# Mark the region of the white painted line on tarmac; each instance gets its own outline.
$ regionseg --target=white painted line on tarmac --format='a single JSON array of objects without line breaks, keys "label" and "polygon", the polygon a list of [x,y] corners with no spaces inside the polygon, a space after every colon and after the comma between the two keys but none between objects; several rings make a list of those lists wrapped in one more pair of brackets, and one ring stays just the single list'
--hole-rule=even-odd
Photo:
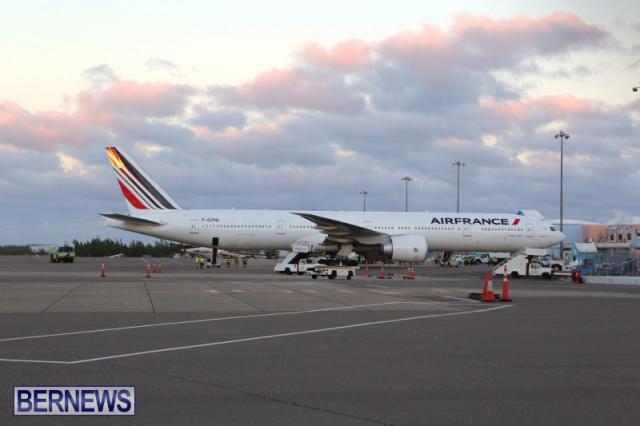
[{"label": "white painted line on tarmac", "polygon": [[14,341],[77,335],[129,330],[145,328],[179,325],[230,320],[259,318],[275,316],[282,316],[342,310],[366,308],[380,306],[399,304],[435,304],[443,302],[422,302],[400,301],[386,302],[372,304],[354,305],[299,311],[290,311],[260,314],[255,314],[226,317],[219,317],[171,322],[144,324],[132,326],[127,326],[87,330],[47,334],[4,338],[0,339],[0,343]]},{"label": "white painted line on tarmac", "polygon": [[462,298],[461,298],[450,296],[444,296],[447,298],[452,299],[459,300],[467,302],[481,303],[480,301],[472,299],[466,298],[468,299]]},{"label": "white painted line on tarmac", "polygon": [[386,286],[378,285],[374,285],[368,284],[366,285],[370,287],[383,288],[387,288]]},{"label": "white painted line on tarmac", "polygon": [[[511,307],[514,305],[502,305],[500,306],[482,309],[450,313],[424,315],[350,324],[346,325],[307,330],[292,332],[266,335],[222,341],[210,342],[200,344],[172,347],[143,351],[111,355],[100,357],[82,359],[73,361],[45,360],[13,359],[6,359],[0,358],[0,362],[27,363],[38,363],[61,364],[71,365],[131,357],[177,351],[210,347],[219,346],[236,343],[240,343],[303,335],[315,334],[371,326],[388,324],[425,319],[445,317],[487,312]],[[431,302],[408,302],[407,303],[427,304]],[[335,310],[335,308],[324,309],[327,310]]]},{"label": "white painted line on tarmac", "polygon": [[234,293],[244,293],[244,290],[236,289],[232,289],[231,292]]}]

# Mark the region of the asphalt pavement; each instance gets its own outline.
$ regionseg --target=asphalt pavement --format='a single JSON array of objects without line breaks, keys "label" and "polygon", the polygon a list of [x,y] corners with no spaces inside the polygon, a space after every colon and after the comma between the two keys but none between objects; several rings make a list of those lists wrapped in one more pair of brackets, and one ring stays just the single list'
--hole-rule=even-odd
[{"label": "asphalt pavement", "polygon": [[[638,424],[640,420],[640,343],[636,337],[640,329],[640,288],[632,286],[575,285],[568,280],[511,280],[512,303],[481,303],[467,299],[468,292],[480,290],[487,267],[475,266],[447,269],[430,266],[416,267],[416,281],[403,280],[404,268],[384,268],[393,279],[364,278],[361,273],[353,280],[313,280],[305,276],[283,276],[270,272],[274,261],[254,260],[244,269],[241,264],[214,270],[197,270],[191,261],[180,259],[79,259],[75,264],[49,264],[45,258],[0,256],[0,424],[149,424],[214,425],[460,424],[536,424]],[[73,385],[102,386],[136,386],[136,414],[134,418],[13,417],[13,390],[13,386]],[[146,278],[145,266],[163,264],[163,271]],[[107,278],[100,278],[100,264],[105,263]]]}]

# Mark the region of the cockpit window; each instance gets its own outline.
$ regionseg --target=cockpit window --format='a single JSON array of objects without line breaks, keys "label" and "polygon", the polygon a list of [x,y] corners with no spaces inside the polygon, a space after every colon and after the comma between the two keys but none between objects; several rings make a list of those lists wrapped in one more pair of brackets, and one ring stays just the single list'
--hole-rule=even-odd
[{"label": "cockpit window", "polygon": [[552,231],[556,231],[556,228],[554,226],[550,226],[550,230]]}]

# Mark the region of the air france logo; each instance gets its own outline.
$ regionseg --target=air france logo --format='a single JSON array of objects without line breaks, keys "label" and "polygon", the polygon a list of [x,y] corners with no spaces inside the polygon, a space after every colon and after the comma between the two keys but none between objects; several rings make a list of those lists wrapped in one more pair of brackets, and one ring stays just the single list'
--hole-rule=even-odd
[{"label": "air france logo", "polygon": [[[461,224],[486,225],[509,225],[509,220],[506,218],[466,218],[458,217],[454,218],[448,217],[433,217],[430,224],[449,225]],[[520,222],[520,218],[515,218],[511,225],[514,226],[518,225]]]},{"label": "air france logo", "polygon": [[67,415],[71,416],[110,415],[135,415],[135,387],[14,387],[14,415],[54,416]]}]

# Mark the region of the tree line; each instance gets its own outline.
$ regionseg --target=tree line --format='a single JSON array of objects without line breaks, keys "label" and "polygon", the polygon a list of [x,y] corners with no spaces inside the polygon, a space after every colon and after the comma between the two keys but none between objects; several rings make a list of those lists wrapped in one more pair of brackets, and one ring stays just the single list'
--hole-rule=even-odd
[{"label": "tree line", "polygon": [[19,245],[4,245],[0,247],[0,255],[20,255],[33,254],[33,252],[29,246],[23,245],[25,246]]},{"label": "tree line", "polygon": [[[76,256],[85,257],[103,257],[121,254],[127,257],[140,257],[144,255],[150,255],[156,257],[167,257],[180,252],[182,248],[180,244],[159,240],[152,244],[140,242],[136,240],[126,243],[120,240],[94,238],[88,241],[82,242],[75,240],[73,242]],[[26,255],[35,253],[29,245],[5,245],[0,247],[0,255]],[[41,253],[46,253],[46,249],[41,248],[36,252]]]}]

